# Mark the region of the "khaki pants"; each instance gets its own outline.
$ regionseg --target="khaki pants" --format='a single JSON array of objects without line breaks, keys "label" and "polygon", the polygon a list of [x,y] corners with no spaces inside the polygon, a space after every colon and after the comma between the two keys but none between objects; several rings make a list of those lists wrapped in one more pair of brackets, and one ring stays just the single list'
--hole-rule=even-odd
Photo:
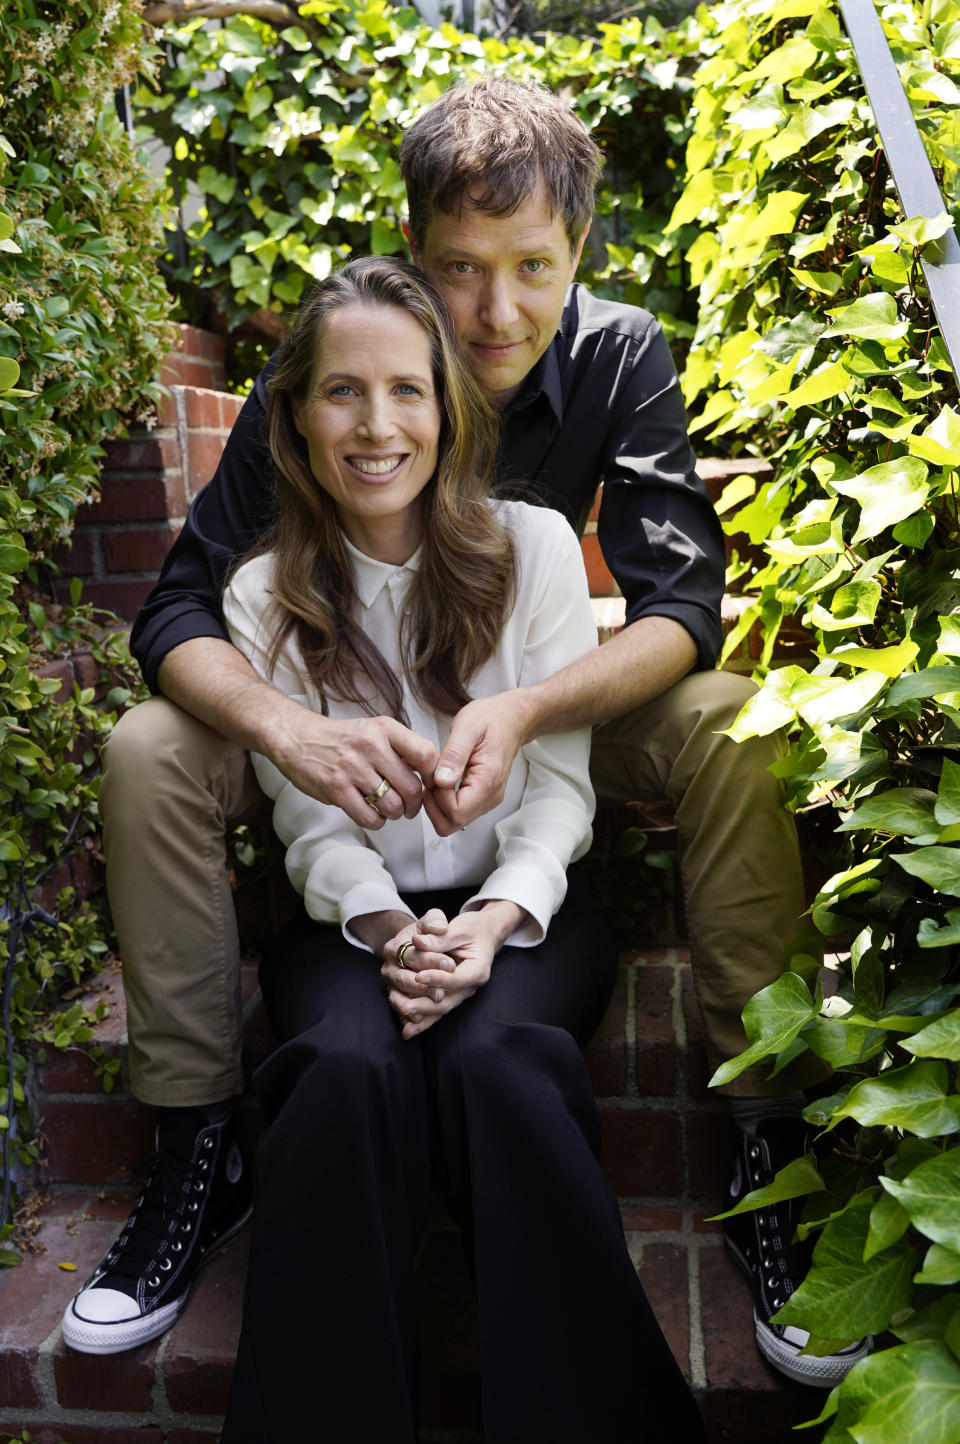
[{"label": "khaki pants", "polygon": [[[226,825],[267,806],[245,752],[167,700],[155,696],[123,716],[106,747],[101,795],[109,897],[123,962],[133,1092],[144,1102],[169,1106],[213,1103],[241,1091],[239,945],[225,854]],[[601,802],[667,799],[674,807],[682,849],[682,875],[696,989],[713,1066],[746,1046],[739,1015],[751,995],[783,972],[785,946],[797,930],[804,900],[794,819],[782,807],[780,785],[766,770],[784,750],[776,736],[736,744],[717,733],[729,726],[753,685],[728,673],[691,674],[659,699],[594,730],[592,778]],[[771,1082],[753,1069],[722,1091],[739,1096],[779,1094],[823,1074],[802,1058]]]}]

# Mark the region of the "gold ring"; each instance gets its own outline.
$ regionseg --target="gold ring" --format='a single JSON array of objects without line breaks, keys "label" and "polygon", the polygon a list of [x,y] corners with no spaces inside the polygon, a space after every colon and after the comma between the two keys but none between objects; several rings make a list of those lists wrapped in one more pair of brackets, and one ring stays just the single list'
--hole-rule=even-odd
[{"label": "gold ring", "polygon": [[403,960],[405,951],[413,944],[408,940],[399,946],[396,956],[396,961],[399,967],[403,969],[407,967]]},{"label": "gold ring", "polygon": [[381,777],[381,782],[377,789],[370,793],[364,795],[365,799],[370,805],[375,807],[377,802],[382,799],[389,789],[391,785],[387,779]]}]

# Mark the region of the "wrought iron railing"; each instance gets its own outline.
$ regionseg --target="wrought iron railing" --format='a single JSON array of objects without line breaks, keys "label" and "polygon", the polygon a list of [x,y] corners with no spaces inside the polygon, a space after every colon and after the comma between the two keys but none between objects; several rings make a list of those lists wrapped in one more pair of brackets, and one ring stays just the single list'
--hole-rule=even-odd
[{"label": "wrought iron railing", "polygon": [[[881,139],[886,159],[906,217],[936,218],[947,209],[872,0],[838,0],[841,14],[853,47]],[[939,240],[930,242],[920,256],[931,301],[955,376],[960,378],[960,246],[953,226]]]}]

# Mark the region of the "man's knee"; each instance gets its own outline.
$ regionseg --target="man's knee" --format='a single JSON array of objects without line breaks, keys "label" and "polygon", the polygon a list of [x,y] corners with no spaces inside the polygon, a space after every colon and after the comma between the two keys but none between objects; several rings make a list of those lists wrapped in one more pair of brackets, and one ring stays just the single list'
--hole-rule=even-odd
[{"label": "man's knee", "polygon": [[236,819],[264,804],[245,750],[165,698],[154,696],[129,711],[118,722],[105,746],[100,800],[105,819],[126,807],[130,797],[160,797],[172,803],[175,798],[198,805],[210,797],[225,818]]}]

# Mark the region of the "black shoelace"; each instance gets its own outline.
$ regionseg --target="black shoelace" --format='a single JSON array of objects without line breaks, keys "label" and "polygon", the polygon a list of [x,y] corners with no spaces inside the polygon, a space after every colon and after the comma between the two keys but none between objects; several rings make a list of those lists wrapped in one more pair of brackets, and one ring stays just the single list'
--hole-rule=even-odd
[{"label": "black shoelace", "polygon": [[183,1184],[191,1174],[191,1164],[167,1150],[159,1150],[141,1161],[134,1170],[134,1176],[146,1178],[143,1187],[130,1219],[105,1260],[107,1274],[137,1281],[156,1257],[162,1245],[169,1237],[170,1221],[180,1210],[184,1196]]}]

